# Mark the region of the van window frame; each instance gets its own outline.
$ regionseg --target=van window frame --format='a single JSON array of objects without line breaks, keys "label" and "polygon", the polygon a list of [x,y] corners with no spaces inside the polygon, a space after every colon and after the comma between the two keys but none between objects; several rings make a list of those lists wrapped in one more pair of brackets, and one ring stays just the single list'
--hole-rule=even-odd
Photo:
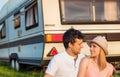
[{"label": "van window frame", "polygon": [[14,23],[14,28],[16,29],[20,27],[21,25],[21,20],[20,15],[20,11],[19,11],[15,13],[14,16],[14,21],[13,19]]},{"label": "van window frame", "polygon": [[4,20],[0,25],[2,26],[0,31],[0,35],[1,39],[5,38],[6,36],[6,25]]},{"label": "van window frame", "polygon": [[[26,30],[28,30],[34,28],[38,26],[38,7],[37,2],[33,2],[33,3],[25,7],[26,12],[25,13],[25,24]],[[30,18],[28,17],[32,17],[31,20],[33,17],[32,24]],[[29,13],[33,16],[29,16],[28,14]],[[31,13],[32,11],[32,15]],[[30,11],[31,11],[31,12],[30,13]],[[28,19],[29,19],[29,20],[28,21]],[[31,24],[30,25],[30,23],[31,23]]]},{"label": "van window frame", "polygon": [[[60,8],[61,23],[64,24],[112,24],[110,23],[115,24],[119,24],[120,22],[120,1],[118,0],[113,0],[115,1],[111,0],[113,1],[109,0],[59,0]],[[114,7],[116,11],[116,12],[112,14],[114,15],[110,17],[110,12],[109,13],[106,11],[104,11],[105,7],[107,9],[109,6],[109,9],[113,7],[114,6]],[[113,6],[112,7],[109,3],[109,1],[111,1],[111,4],[113,4]],[[112,10],[108,10],[111,11],[115,10],[114,9]],[[106,3],[106,7],[105,5]]]}]

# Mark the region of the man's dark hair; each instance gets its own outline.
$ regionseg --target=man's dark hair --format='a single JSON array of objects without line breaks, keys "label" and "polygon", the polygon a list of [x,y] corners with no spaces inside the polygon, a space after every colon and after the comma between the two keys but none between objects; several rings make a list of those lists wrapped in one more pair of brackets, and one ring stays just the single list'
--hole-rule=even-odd
[{"label": "man's dark hair", "polygon": [[73,44],[74,43],[76,38],[80,39],[84,39],[84,37],[82,33],[78,30],[71,28],[69,29],[64,33],[63,38],[63,43],[65,48],[67,49],[68,47],[68,43],[72,43]]}]

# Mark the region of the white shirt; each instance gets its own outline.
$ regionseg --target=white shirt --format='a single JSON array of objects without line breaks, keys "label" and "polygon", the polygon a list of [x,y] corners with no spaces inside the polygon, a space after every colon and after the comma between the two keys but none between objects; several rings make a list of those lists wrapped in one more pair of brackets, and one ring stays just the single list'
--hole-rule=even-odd
[{"label": "white shirt", "polygon": [[77,77],[78,70],[79,68],[79,64],[82,58],[86,56],[82,54],[79,54],[77,60],[75,61],[74,57],[73,57],[69,55],[65,52],[62,52],[58,54],[53,57],[48,66],[46,72],[47,73],[53,76],[54,77]]}]

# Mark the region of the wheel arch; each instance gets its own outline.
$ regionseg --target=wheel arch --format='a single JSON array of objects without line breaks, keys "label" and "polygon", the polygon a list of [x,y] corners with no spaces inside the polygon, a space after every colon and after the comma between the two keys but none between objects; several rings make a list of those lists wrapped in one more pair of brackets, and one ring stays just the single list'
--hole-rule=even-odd
[{"label": "wheel arch", "polygon": [[12,59],[19,61],[19,58],[17,53],[11,53],[10,57],[9,55],[10,63]]}]

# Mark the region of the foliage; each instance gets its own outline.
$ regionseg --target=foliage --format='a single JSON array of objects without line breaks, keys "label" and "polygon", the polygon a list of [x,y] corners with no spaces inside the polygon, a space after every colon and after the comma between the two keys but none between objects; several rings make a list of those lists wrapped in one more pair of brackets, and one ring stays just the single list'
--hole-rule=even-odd
[{"label": "foliage", "polygon": [[118,71],[116,71],[114,75],[114,77],[120,77],[120,70]]},{"label": "foliage", "polygon": [[16,71],[8,66],[8,65],[2,62],[2,64],[0,61],[0,77],[43,77],[43,72],[37,69],[36,71],[36,69],[24,70],[20,71]]},{"label": "foliage", "polygon": [[[43,71],[39,71],[42,70],[40,68],[28,69],[22,68],[25,70],[20,71],[16,71],[13,69],[9,67],[9,65],[3,62],[0,62],[0,77],[43,77]],[[120,77],[120,71],[116,71],[118,72],[115,72],[114,77]]]}]

